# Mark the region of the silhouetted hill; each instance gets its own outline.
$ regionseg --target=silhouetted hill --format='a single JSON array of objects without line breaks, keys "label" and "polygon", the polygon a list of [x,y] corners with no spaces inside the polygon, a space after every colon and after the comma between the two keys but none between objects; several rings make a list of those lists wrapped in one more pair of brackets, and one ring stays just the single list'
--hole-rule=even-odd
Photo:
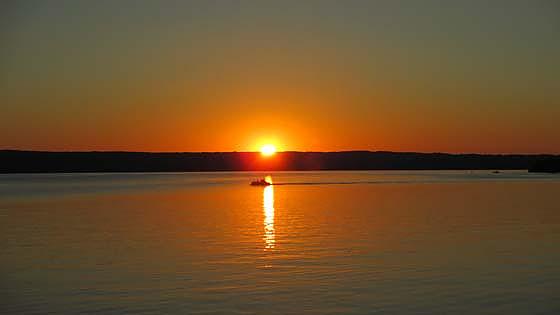
[{"label": "silhouetted hill", "polygon": [[560,157],[549,157],[549,158],[538,160],[529,167],[529,172],[553,173],[559,173],[560,171]]},{"label": "silhouetted hill", "polygon": [[201,171],[315,170],[437,170],[460,169],[470,170],[479,169],[527,169],[538,161],[549,158],[559,158],[559,156],[545,155],[501,155],[389,152],[352,151],[336,152],[281,152],[271,157],[264,157],[256,152],[176,153],[114,152],[51,152],[5,150],[0,152],[0,173],[35,173],[58,172],[178,172]]}]

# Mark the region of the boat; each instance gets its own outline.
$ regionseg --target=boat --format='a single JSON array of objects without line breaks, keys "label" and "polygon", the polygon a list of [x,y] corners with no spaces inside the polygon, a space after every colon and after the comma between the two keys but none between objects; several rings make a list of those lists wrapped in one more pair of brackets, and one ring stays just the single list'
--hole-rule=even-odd
[{"label": "boat", "polygon": [[264,179],[260,179],[258,180],[252,181],[250,185],[253,186],[268,186],[272,184]]}]

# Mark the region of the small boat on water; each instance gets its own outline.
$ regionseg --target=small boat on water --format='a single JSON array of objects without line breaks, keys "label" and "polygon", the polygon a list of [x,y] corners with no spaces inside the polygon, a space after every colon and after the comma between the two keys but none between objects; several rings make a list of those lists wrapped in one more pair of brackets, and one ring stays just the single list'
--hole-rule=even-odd
[{"label": "small boat on water", "polygon": [[264,179],[260,179],[258,180],[252,181],[250,185],[253,186],[268,186],[272,184]]}]

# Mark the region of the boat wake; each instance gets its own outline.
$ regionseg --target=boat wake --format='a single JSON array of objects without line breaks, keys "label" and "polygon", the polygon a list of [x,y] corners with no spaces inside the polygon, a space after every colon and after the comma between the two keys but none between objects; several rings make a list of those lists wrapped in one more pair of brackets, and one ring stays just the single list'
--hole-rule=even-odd
[{"label": "boat wake", "polygon": [[299,185],[346,185],[369,184],[375,184],[398,183],[409,183],[418,182],[416,181],[342,181],[338,182],[293,182],[277,183],[273,183],[270,185],[276,186]]}]

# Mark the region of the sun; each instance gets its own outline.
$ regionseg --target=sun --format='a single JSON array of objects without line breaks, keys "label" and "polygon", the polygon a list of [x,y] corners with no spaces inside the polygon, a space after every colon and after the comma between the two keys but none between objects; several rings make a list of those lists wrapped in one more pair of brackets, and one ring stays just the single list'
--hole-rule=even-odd
[{"label": "sun", "polygon": [[270,144],[265,144],[267,145],[263,145],[260,150],[262,155],[265,156],[271,156],[275,154],[276,152],[276,148],[274,145]]}]

